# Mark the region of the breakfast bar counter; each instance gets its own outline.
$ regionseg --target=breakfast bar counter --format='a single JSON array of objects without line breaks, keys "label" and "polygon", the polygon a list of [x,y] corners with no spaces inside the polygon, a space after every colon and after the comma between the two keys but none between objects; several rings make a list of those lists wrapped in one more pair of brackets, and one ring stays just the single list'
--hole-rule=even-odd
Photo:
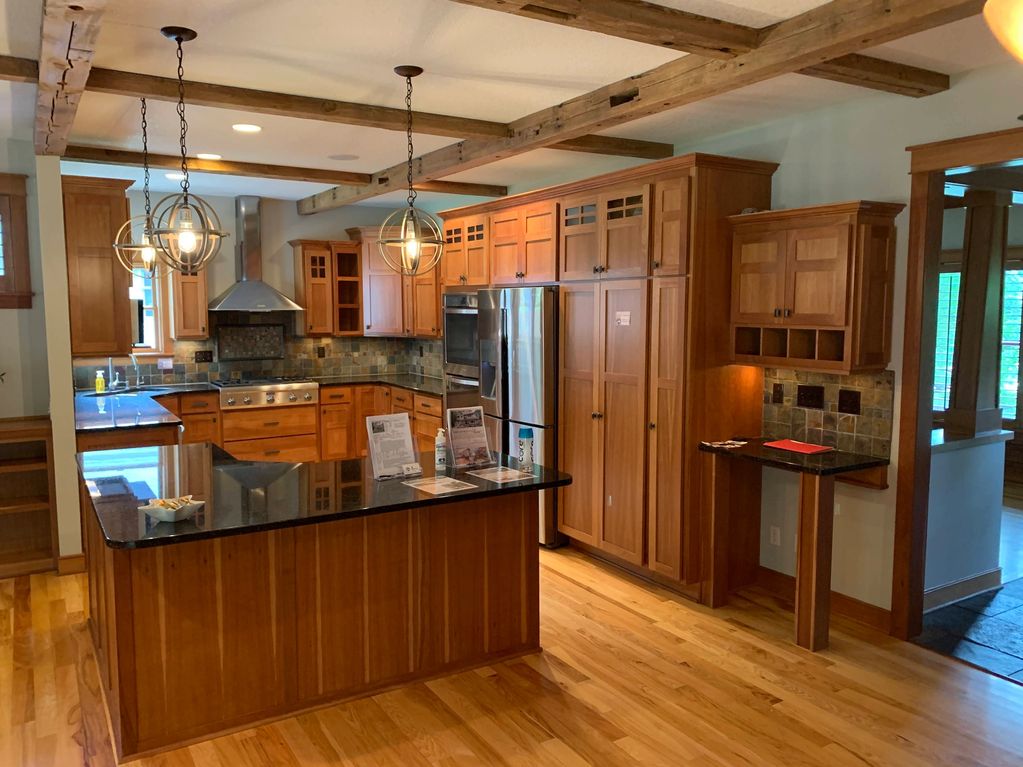
[{"label": "breakfast bar counter", "polygon": [[[91,500],[85,514],[90,597],[89,620],[118,755],[125,760],[305,709],[539,649],[538,491],[570,483],[568,476],[537,466],[527,479],[501,484],[463,473],[448,473],[472,488],[433,496],[396,480],[375,481],[367,460],[311,463],[263,463],[238,461],[215,446],[206,443],[82,453],[78,463]],[[138,509],[152,498],[186,495],[205,502],[193,518],[175,523],[153,521]],[[430,457],[423,454],[424,477],[433,476]],[[515,468],[514,460],[501,456],[498,464]]]}]

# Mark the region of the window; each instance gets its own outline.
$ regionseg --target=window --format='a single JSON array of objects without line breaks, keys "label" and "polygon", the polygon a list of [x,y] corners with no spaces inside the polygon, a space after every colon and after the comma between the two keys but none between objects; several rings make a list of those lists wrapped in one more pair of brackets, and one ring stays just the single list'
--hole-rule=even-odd
[{"label": "window", "polygon": [[2,213],[0,213],[0,277],[4,277],[5,272],[3,232],[4,224],[4,217]]},{"label": "window", "polygon": [[0,309],[32,308],[32,293],[30,283],[27,236],[25,176],[9,174],[0,174]]},{"label": "window", "polygon": [[169,316],[166,284],[171,277],[151,277],[141,268],[133,271],[128,297],[131,302],[132,320],[132,341],[133,351],[137,353],[160,353],[169,347],[169,330],[166,326],[169,321]]},{"label": "window", "polygon": [[[1020,349],[1023,338],[1023,267],[1006,269],[1004,276],[998,395],[1004,421],[1015,422],[1019,414]],[[960,298],[961,276],[958,271],[946,271],[939,274],[939,279],[933,408],[935,412],[942,412],[948,409],[950,402],[956,328]]]}]

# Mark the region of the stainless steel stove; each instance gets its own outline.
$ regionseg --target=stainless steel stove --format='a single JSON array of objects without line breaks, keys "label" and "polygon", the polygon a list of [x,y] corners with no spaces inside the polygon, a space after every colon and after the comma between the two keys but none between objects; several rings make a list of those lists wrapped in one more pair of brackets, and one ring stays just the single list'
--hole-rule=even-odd
[{"label": "stainless steel stove", "polygon": [[220,403],[223,410],[234,410],[248,408],[261,408],[316,404],[318,400],[318,384],[307,378],[277,378],[219,381],[213,382],[220,390]]}]

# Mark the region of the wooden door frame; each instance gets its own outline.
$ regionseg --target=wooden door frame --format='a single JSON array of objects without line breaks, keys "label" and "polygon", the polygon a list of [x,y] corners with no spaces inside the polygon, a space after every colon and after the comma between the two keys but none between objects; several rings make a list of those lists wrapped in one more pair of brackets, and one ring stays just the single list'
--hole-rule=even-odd
[{"label": "wooden door frame", "polygon": [[911,157],[911,194],[904,339],[915,339],[913,343],[903,343],[901,411],[899,425],[899,441],[891,606],[893,634],[903,639],[912,638],[922,632],[925,561],[930,478],[933,382],[936,314],[927,310],[936,304],[944,202],[944,172],[950,168],[998,163],[1023,157],[1023,127],[908,147]]}]

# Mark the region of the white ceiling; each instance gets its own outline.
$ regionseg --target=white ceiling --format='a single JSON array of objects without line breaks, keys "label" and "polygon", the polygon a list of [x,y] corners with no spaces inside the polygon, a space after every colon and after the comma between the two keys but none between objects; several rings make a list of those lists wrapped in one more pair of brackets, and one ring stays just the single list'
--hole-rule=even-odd
[{"label": "white ceiling", "polygon": [[[187,79],[397,107],[403,106],[404,85],[390,70],[399,63],[417,63],[427,70],[415,83],[415,108],[421,110],[501,121],[513,119],[678,57],[678,52],[440,0],[308,0],[286,3],[275,0],[110,0],[97,45],[95,66],[167,76],[175,74],[174,44],[159,35],[159,26],[174,24],[195,27],[200,36],[184,48]],[[190,153],[215,152],[234,160],[371,172],[402,161],[406,150],[400,133],[218,109],[188,107]],[[704,137],[860,98],[877,97],[876,92],[795,74],[611,129],[608,134],[674,143],[678,152]],[[877,56],[955,74],[1008,59],[977,17],[874,49]],[[451,177],[460,180],[500,183],[519,189],[632,165],[639,160],[541,150]],[[138,102],[134,99],[86,92],[78,111],[71,141],[138,150]],[[661,0],[663,5],[753,26],[765,26],[822,4],[819,0]],[[37,58],[41,0],[0,0],[0,53]],[[325,186],[195,174],[195,186],[210,194],[252,193],[295,200]],[[34,95],[32,86],[0,83],[0,134],[30,139]],[[150,102],[150,149],[162,153],[176,152],[177,123],[172,104]],[[67,163],[79,173],[141,178],[133,169]],[[430,151],[453,141],[444,137],[416,136],[416,152]],[[253,136],[234,133],[229,125],[243,121],[261,124],[264,132]],[[423,202],[445,206],[463,203],[460,197],[426,195]],[[171,191],[177,185],[158,171],[156,191]],[[327,159],[331,154],[356,154],[357,159],[343,162]]]}]

